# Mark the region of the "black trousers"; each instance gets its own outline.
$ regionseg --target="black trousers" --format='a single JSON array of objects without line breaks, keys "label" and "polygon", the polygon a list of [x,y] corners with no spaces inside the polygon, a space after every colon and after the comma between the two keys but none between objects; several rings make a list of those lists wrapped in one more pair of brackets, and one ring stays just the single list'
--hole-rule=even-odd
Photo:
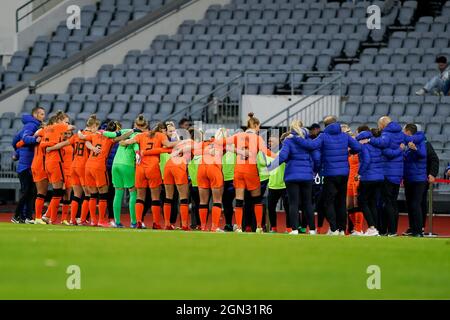
[{"label": "black trousers", "polygon": [[410,182],[404,181],[406,203],[408,212],[408,216],[410,221],[410,227],[413,234],[421,234],[423,227],[423,215],[422,210],[423,194],[427,186],[427,182]]},{"label": "black trousers", "polygon": [[16,208],[14,217],[18,220],[19,219],[25,220],[26,219],[32,219],[33,209],[35,204],[33,203],[36,191],[32,176],[31,169],[28,169],[18,173],[18,175],[21,187],[20,192],[20,198]]},{"label": "black trousers", "polygon": [[368,224],[369,228],[371,225],[378,229],[378,217],[379,215],[377,205],[377,195],[380,191],[382,187],[383,183],[382,181],[361,181],[359,185],[358,203]]},{"label": "black trousers", "polygon": [[423,194],[422,201],[422,211],[423,223],[423,227],[425,228],[427,220],[428,210],[428,199],[429,183],[427,183]]},{"label": "black trousers", "polygon": [[333,232],[337,230],[344,231],[346,230],[347,220],[346,198],[347,190],[347,186],[348,176],[325,176],[324,181],[322,195],[323,207],[326,214],[327,219],[330,225],[330,228]]},{"label": "black trousers", "polygon": [[286,182],[286,190],[288,195],[289,205],[289,217],[292,229],[294,230],[299,228],[299,214],[298,216],[299,200],[300,200],[301,205],[301,210],[305,213],[308,223],[310,230],[315,230],[315,223],[312,205],[312,181],[301,181],[297,182]]},{"label": "black trousers", "polygon": [[381,231],[382,234],[386,232],[392,234],[397,233],[398,225],[399,212],[398,211],[398,205],[397,201],[399,192],[400,185],[392,183],[385,179],[384,184],[382,191],[382,198],[384,206],[383,209],[383,218],[380,220],[384,220],[386,225]]},{"label": "black trousers", "polygon": [[281,198],[283,205],[286,215],[286,227],[290,227],[289,212],[289,203],[287,195],[286,189],[270,189],[269,187],[268,194],[268,207],[269,219],[271,227],[277,227],[277,218],[276,205]]},{"label": "black trousers", "polygon": [[191,228],[193,228],[197,226],[200,226],[199,207],[200,203],[199,191],[198,187],[194,187],[191,183],[189,186],[190,190],[190,201],[192,205],[191,216]]},{"label": "black trousers", "polygon": [[224,187],[222,199],[224,212],[225,220],[226,224],[228,225],[232,225],[232,220],[234,212],[233,203],[233,202],[235,198],[235,190],[233,182],[233,180],[228,180],[230,181],[224,181]]}]

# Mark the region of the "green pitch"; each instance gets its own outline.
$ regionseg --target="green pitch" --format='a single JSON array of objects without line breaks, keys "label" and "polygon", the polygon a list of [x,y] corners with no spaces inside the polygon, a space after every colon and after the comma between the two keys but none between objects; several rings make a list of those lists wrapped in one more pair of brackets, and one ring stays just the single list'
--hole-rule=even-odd
[{"label": "green pitch", "polygon": [[[361,238],[318,236],[293,236],[282,234],[217,234],[197,232],[101,229],[78,227],[13,225],[9,223],[0,223],[0,299],[391,299],[450,299],[450,239],[383,238]],[[67,268],[71,265],[79,266],[81,290],[68,290],[66,283],[71,274],[67,274]],[[371,264],[380,267],[379,283],[366,270]],[[369,284],[380,283],[381,289],[368,290],[367,283],[370,276]]]}]

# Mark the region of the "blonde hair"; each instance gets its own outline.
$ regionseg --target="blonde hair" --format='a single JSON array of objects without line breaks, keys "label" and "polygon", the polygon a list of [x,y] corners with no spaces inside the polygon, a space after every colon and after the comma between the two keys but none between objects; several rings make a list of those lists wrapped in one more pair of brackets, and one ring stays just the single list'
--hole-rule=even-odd
[{"label": "blonde hair", "polygon": [[333,123],[337,122],[337,117],[333,115],[329,115],[329,116],[324,117],[324,125],[327,126]]},{"label": "blonde hair", "polygon": [[346,133],[350,135],[354,135],[353,134],[349,125],[347,124],[341,124],[341,132]]},{"label": "blonde hair", "polygon": [[255,127],[260,125],[260,120],[255,117],[253,112],[251,112],[247,114],[249,118],[247,122],[247,128],[250,129],[254,129]]},{"label": "blonde hair", "polygon": [[378,121],[378,126],[381,128],[385,128],[391,121],[392,123],[392,119],[388,116],[382,116]]},{"label": "blonde hair", "polygon": [[300,120],[296,119],[292,121],[290,125],[290,131],[293,131],[297,133],[300,137],[304,138],[305,136],[305,134],[302,128],[303,128],[303,124]]},{"label": "blonde hair", "polygon": [[100,120],[98,119],[97,118],[96,114],[92,114],[88,119],[86,123],[86,125],[87,127],[98,126],[100,125]]},{"label": "blonde hair", "polygon": [[148,126],[148,122],[146,118],[145,118],[143,114],[139,114],[137,118],[135,120],[135,125],[138,127],[143,128],[147,128]]},{"label": "blonde hair", "polygon": [[220,140],[218,139],[223,139],[228,137],[228,133],[226,128],[219,128],[215,133],[214,137],[216,138],[214,139]]}]

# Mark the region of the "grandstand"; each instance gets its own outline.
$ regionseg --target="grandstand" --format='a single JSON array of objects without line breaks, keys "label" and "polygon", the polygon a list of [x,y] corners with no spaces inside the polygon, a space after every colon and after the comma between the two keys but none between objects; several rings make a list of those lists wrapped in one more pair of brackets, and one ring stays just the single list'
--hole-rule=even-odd
[{"label": "grandstand", "polygon": [[[39,35],[29,49],[14,52],[8,65],[0,68],[0,103],[21,93],[20,103],[2,115],[0,134],[1,169],[5,177],[15,169],[11,157],[11,137],[21,126],[20,114],[41,104],[49,113],[60,109],[69,112],[77,127],[82,127],[89,114],[95,112],[102,118],[120,119],[127,128],[139,112],[154,121],[169,119],[177,120],[185,116],[198,120],[235,125],[240,121],[243,94],[260,95],[339,96],[340,119],[354,128],[363,123],[374,126],[381,115],[390,115],[401,123],[413,122],[420,123],[441,158],[441,173],[450,160],[450,97],[416,96],[415,92],[437,71],[434,60],[439,53],[450,57],[450,1],[335,1],[313,0],[103,0],[82,7],[81,30],[68,30],[63,20],[52,33]],[[145,26],[159,34],[137,47],[127,46],[126,53],[120,52],[111,44],[124,41]],[[63,74],[77,63],[83,66],[83,59],[97,54],[123,56],[121,60],[113,63],[97,63],[94,69],[87,66],[75,76]],[[368,30],[366,22],[366,9],[369,4],[378,4],[382,10],[382,30]],[[174,20],[177,31],[164,33],[154,23],[169,18],[176,10],[183,18]],[[182,13],[192,3],[204,6],[204,14],[196,19]],[[57,75],[64,78],[56,87],[65,89],[50,91]],[[222,109],[212,117],[210,110],[215,100]],[[30,95],[26,92],[31,80],[37,84]]]}]

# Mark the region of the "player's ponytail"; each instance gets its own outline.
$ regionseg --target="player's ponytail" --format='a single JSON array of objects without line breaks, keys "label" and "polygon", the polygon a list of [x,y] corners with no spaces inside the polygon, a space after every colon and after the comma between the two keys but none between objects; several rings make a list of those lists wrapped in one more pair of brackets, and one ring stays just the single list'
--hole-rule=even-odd
[{"label": "player's ponytail", "polygon": [[303,123],[299,120],[298,119],[294,119],[291,123],[290,127],[290,131],[294,131],[299,136],[303,138],[305,137],[304,130],[303,132],[302,126],[303,128]]},{"label": "player's ponytail", "polygon": [[89,127],[93,127],[95,125],[99,126],[97,125],[100,123],[99,118],[98,120],[96,114],[91,114],[91,115],[88,119],[86,123],[86,126]]},{"label": "player's ponytail", "polygon": [[116,121],[110,120],[112,121],[109,121],[105,129],[105,131],[114,132],[118,130],[117,127]]},{"label": "player's ponytail", "polygon": [[250,129],[256,129],[260,124],[260,120],[255,117],[253,112],[248,113],[248,115],[249,118],[247,122],[247,128]]},{"label": "player's ponytail", "polygon": [[148,122],[146,118],[145,118],[143,114],[139,114],[137,118],[135,120],[135,126],[142,129],[146,129],[148,126]]},{"label": "player's ponytail", "polygon": [[66,118],[69,118],[67,114],[63,111],[62,110],[58,110],[55,115],[56,117],[56,121],[62,121]]}]

